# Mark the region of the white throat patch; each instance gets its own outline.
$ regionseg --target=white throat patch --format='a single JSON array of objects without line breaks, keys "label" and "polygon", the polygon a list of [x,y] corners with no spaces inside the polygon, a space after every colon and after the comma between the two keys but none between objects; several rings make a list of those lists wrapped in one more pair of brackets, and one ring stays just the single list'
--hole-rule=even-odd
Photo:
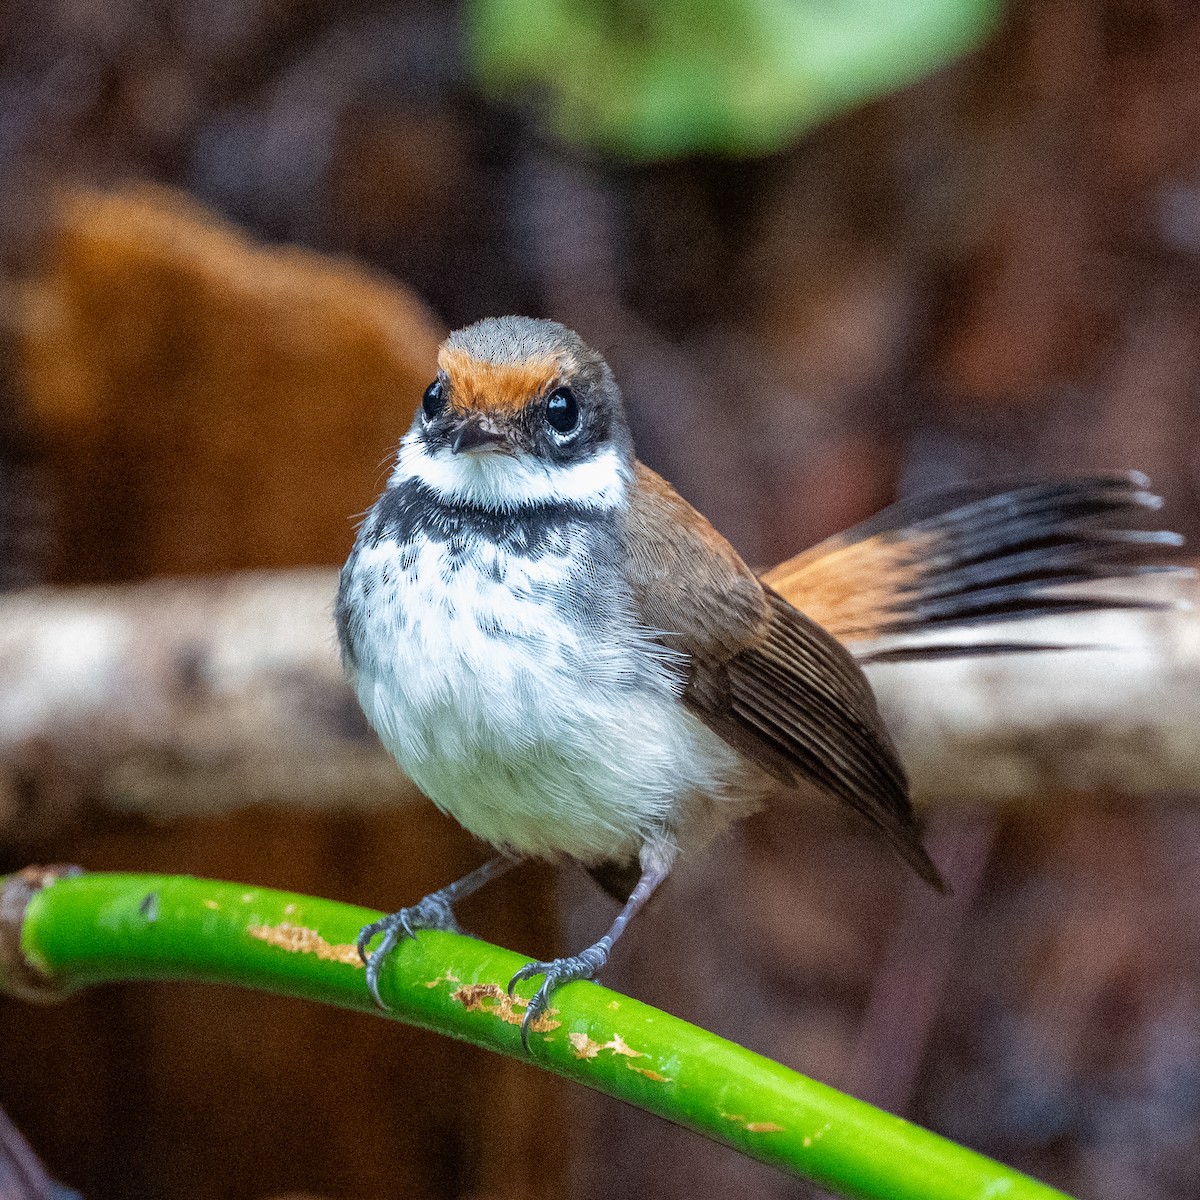
[{"label": "white throat patch", "polygon": [[499,453],[455,454],[446,448],[430,455],[415,431],[402,438],[396,466],[389,482],[394,485],[409,480],[420,481],[446,500],[459,500],[494,510],[509,511],[535,503],[567,503],[592,508],[611,508],[623,500],[627,484],[627,472],[614,448],[607,448],[589,460],[564,466],[546,464],[526,454],[518,457]]}]

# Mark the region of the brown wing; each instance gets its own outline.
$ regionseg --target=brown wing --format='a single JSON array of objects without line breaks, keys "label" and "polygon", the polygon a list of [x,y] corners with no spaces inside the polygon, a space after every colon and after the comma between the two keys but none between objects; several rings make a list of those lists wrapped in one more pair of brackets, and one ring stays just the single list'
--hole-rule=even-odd
[{"label": "brown wing", "polygon": [[[1055,592],[1059,585],[1113,579],[1178,568],[1170,558],[1183,539],[1173,533],[1135,527],[1162,502],[1148,492],[1149,480],[1132,471],[1085,478],[1004,485],[993,483],[949,490],[893,506],[865,523],[829,539],[763,575],[764,581],[842,641],[856,641],[1059,613],[1115,608],[1162,607],[1156,602],[1094,594]],[[969,646],[963,649],[981,652],[1040,647],[1019,643]],[[920,648],[912,646],[906,656],[917,656]]]},{"label": "brown wing", "polygon": [[881,829],[916,872],[939,889],[945,886],[922,846],[904,771],[879,716],[869,684],[847,651],[831,636],[759,581],[727,542],[661,478],[639,463],[628,528],[628,574],[644,625],[661,633],[663,643],[685,656],[687,679],[683,700],[706,725],[784,785],[814,783],[860,812]]}]

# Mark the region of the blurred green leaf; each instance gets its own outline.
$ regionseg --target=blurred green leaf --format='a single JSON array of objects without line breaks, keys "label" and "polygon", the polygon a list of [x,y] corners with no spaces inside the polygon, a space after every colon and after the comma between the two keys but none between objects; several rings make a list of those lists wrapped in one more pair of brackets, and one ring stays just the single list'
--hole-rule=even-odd
[{"label": "blurred green leaf", "polygon": [[910,82],[981,42],[1000,14],[997,0],[472,0],[469,49],[480,80],[494,93],[526,92],[546,99],[556,130],[565,137],[638,159],[655,159],[702,151],[753,154],[777,150],[810,124]]}]

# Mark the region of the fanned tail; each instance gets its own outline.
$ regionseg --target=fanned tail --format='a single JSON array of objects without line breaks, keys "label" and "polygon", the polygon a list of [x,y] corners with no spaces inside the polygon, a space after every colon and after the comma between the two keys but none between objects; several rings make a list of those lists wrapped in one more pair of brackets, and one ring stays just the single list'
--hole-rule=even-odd
[{"label": "fanned tail", "polygon": [[[1163,502],[1149,491],[1149,480],[1138,472],[1118,472],[1071,480],[981,485],[958,488],[894,505],[868,521],[818,545],[762,576],[765,582],[844,643],[855,643],[1056,614],[1170,607],[1170,602],[1121,595],[1108,590],[1060,590],[1066,585],[1097,584],[1151,574],[1188,571],[1178,553],[1184,539],[1177,533],[1142,527]],[[943,643],[865,649],[861,661],[892,661],[1068,648],[1059,643],[992,641],[950,645]]]}]

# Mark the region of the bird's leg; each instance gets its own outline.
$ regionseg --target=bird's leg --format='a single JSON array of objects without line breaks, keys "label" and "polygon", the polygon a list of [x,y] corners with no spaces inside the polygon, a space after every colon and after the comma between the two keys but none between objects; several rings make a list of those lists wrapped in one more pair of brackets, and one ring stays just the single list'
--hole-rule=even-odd
[{"label": "bird's leg", "polygon": [[[356,943],[359,954],[365,964],[367,985],[374,1000],[380,1008],[387,1009],[378,990],[379,971],[386,957],[401,939],[414,936],[418,930],[427,929],[460,932],[453,910],[453,905],[480,889],[483,885],[501,876],[520,861],[500,854],[462,878],[426,896],[414,905],[402,909],[365,926],[360,931]],[[378,947],[368,955],[367,946],[377,933],[383,933],[383,938]]]},{"label": "bird's leg", "polygon": [[628,924],[670,872],[677,851],[673,837],[665,833],[643,845],[639,855],[641,874],[638,882],[608,932],[595,943],[575,955],[546,962],[530,962],[516,972],[507,988],[511,997],[517,982],[539,975],[543,976],[543,982],[527,1006],[521,1025],[522,1044],[528,1054],[529,1028],[546,1009],[552,992],[563,984],[577,980],[594,978],[607,962],[613,946]]}]

